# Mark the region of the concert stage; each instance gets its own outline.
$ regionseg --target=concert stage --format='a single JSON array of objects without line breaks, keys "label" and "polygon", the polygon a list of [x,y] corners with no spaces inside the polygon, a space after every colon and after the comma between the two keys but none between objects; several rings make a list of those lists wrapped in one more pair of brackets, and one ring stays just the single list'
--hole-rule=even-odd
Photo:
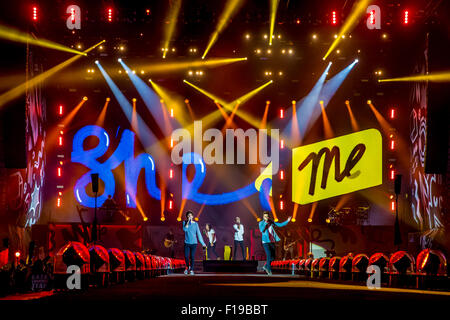
[{"label": "concert stage", "polygon": [[269,277],[262,273],[254,274],[205,274],[200,273],[192,276],[176,274],[118,285],[107,288],[91,288],[85,292],[77,292],[55,293],[51,296],[43,296],[39,301],[47,307],[52,304],[63,305],[67,303],[93,303],[97,306],[105,306],[106,308],[91,308],[103,312],[112,312],[117,308],[109,308],[112,302],[125,306],[131,305],[138,308],[144,306],[153,312],[162,313],[169,319],[180,318],[183,306],[191,308],[205,306],[215,307],[215,313],[212,319],[235,319],[231,314],[224,315],[226,305],[267,305],[267,311],[265,315],[258,315],[263,319],[274,319],[283,314],[287,315],[299,312],[303,315],[324,315],[341,313],[344,308],[348,311],[354,303],[369,308],[375,303],[384,310],[391,312],[395,310],[404,314],[408,314],[414,310],[407,307],[412,303],[424,303],[429,307],[450,301],[450,293],[446,292],[392,288],[383,288],[376,290],[370,290],[364,285],[353,283],[342,283],[311,280],[301,276],[276,275]]},{"label": "concert stage", "polygon": [[238,261],[224,260],[203,260],[203,272],[230,273],[256,273],[258,265],[258,261],[252,260],[242,261],[236,260]]}]

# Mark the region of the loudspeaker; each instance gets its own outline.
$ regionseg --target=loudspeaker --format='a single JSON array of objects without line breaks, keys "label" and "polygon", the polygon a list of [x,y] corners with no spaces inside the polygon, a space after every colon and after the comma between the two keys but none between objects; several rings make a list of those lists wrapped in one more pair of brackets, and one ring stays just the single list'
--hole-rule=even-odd
[{"label": "loudspeaker", "polygon": [[99,174],[97,173],[93,173],[92,175],[91,173],[92,187],[92,192],[94,193],[98,193],[98,189],[99,185],[98,184],[99,178]]},{"label": "loudspeaker", "polygon": [[[450,90],[448,90],[448,83],[444,83],[428,82],[428,89],[427,114],[426,142],[425,153],[425,173],[430,174],[446,174],[448,162],[449,157],[448,153],[449,141],[449,120]],[[435,73],[444,70],[449,70],[450,64],[446,50],[442,50],[442,43],[448,43],[450,37],[446,29],[439,26],[433,26],[428,35],[428,72]]]},{"label": "loudspeaker", "polygon": [[27,157],[26,134],[26,105],[25,98],[21,98],[6,106],[0,117],[1,120],[3,140],[3,150],[5,162],[5,168],[18,169],[23,169],[27,167]]},{"label": "loudspeaker", "polygon": [[29,244],[29,254],[30,260],[34,255],[35,245],[35,241],[31,241]]},{"label": "loudspeaker", "polygon": [[450,94],[447,83],[434,83],[430,82],[429,85],[428,95],[427,118],[426,144],[425,153],[425,173],[430,174],[445,174],[447,169],[448,159],[448,146],[449,128],[448,124],[449,114],[448,110],[450,105]]},{"label": "loudspeaker", "polygon": [[398,174],[395,177],[394,186],[395,194],[398,195],[401,193],[401,183],[402,175]]}]

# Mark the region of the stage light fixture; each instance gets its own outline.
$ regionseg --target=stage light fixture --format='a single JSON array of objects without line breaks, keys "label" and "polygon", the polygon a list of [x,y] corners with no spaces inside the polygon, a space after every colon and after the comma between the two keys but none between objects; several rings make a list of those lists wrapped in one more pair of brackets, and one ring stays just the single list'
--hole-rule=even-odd
[{"label": "stage light fixture", "polygon": [[83,98],[84,101],[87,101],[88,99],[87,95],[86,97],[85,95]]},{"label": "stage light fixture", "polygon": [[245,37],[247,40],[250,39],[250,34],[246,34]]},{"label": "stage light fixture", "polygon": [[331,23],[334,25],[338,24],[337,23],[337,15],[336,11],[332,11],[331,18],[332,16]]},{"label": "stage light fixture", "polygon": [[100,62],[97,60],[95,60],[95,64],[98,64]]},{"label": "stage light fixture", "polygon": [[148,221],[148,217],[144,217],[143,220],[144,221]]},{"label": "stage light fixture", "polygon": [[107,18],[108,22],[112,22],[113,14],[113,9],[111,8],[107,8]]},{"label": "stage light fixture", "polygon": [[395,119],[396,115],[395,109],[393,108],[391,108],[389,113],[390,117],[390,119]]},{"label": "stage light fixture", "polygon": [[310,223],[312,223],[312,218],[308,218],[308,220],[306,220]]},{"label": "stage light fixture", "polygon": [[118,58],[118,62],[122,62],[122,59],[120,58]]},{"label": "stage light fixture", "polygon": [[410,11],[406,10],[404,11],[403,12],[403,24],[407,25],[409,22],[409,12]]},{"label": "stage light fixture", "polygon": [[317,35],[315,34],[313,34],[312,37],[313,39],[317,39]]}]

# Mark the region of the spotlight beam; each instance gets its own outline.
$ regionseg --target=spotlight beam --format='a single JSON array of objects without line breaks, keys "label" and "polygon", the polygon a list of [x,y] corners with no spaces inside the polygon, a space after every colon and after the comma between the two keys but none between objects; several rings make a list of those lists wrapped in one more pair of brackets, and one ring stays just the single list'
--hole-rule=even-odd
[{"label": "spotlight beam", "polygon": [[[0,97],[0,107],[1,107],[10,101],[18,97],[22,94],[28,89],[33,87],[39,84],[56,73],[60,71],[74,62],[79,59],[83,55],[76,55],[44,72],[37,76],[4,93]],[[84,51],[84,53],[87,53],[94,49],[105,41],[105,39]]]},{"label": "spotlight beam", "polygon": [[424,75],[416,75],[412,76],[395,78],[385,79],[379,79],[378,82],[417,82],[421,81],[440,82],[449,82],[450,80],[450,71],[446,71],[444,72],[431,73]]},{"label": "spotlight beam", "polygon": [[275,23],[277,11],[279,3],[280,0],[270,0],[270,24],[269,41],[269,45],[272,45],[273,36]]},{"label": "spotlight beam", "polygon": [[[247,101],[255,95],[260,91],[272,83],[273,83],[273,80],[270,80],[264,84],[254,89],[240,97],[236,99],[231,102],[227,102],[213,94],[208,92],[205,90],[193,84],[186,80],[182,81],[195,89],[211,99],[211,100],[216,101],[224,107],[228,111],[232,112],[236,104],[239,103],[240,106]],[[250,124],[257,129],[259,127],[260,121],[255,117],[244,111],[236,109],[235,113],[237,116]]]},{"label": "spotlight beam", "polygon": [[324,61],[337,46],[341,40],[343,35],[351,31],[355,27],[359,20],[361,16],[365,14],[367,7],[372,0],[360,0],[354,7],[354,8],[348,17],[345,21],[338,34],[338,35],[331,45],[326,53],[323,58]]},{"label": "spotlight beam", "polygon": [[242,5],[244,1],[240,0],[228,0],[225,5],[225,7],[219,18],[216,26],[214,31],[210,37],[208,44],[201,58],[204,59],[211,48],[217,40],[221,32],[225,29],[232,17],[238,10]]},{"label": "spotlight beam", "polygon": [[189,68],[201,68],[199,67],[208,68],[212,68],[229,64],[242,61],[246,61],[247,59],[248,58],[244,57],[239,58],[217,58],[205,60],[200,60],[184,61],[165,63],[156,63],[145,65],[141,69],[152,74],[174,72],[188,69]]},{"label": "spotlight beam", "polygon": [[[154,156],[160,158],[158,159],[166,160],[165,151],[160,143],[157,138],[146,124],[139,114],[135,113],[135,121],[133,121],[133,107],[124,95],[104,69],[100,63],[96,64],[111,90],[123,111],[129,122],[139,138],[146,151],[150,153]],[[161,165],[157,167],[157,170],[163,170]]]},{"label": "spotlight beam", "polygon": [[170,9],[166,20],[169,22],[167,26],[167,27],[164,28],[164,36],[163,47],[164,49],[163,58],[165,58],[168,51],[169,43],[174,33],[175,27],[177,23],[179,13],[181,6],[181,0],[174,0],[174,3],[173,3],[171,8]]},{"label": "spotlight beam", "polygon": [[158,95],[138,76],[132,72],[132,71],[125,63],[122,59],[119,59],[119,62],[126,72],[131,81],[138,92],[144,103],[151,114],[158,124],[165,136],[170,135],[169,128],[166,128],[160,124],[159,120],[164,118],[163,112],[160,107],[160,99]]},{"label": "spotlight beam", "polygon": [[34,37],[27,33],[15,29],[0,25],[0,38],[16,42],[24,43],[52,49],[71,53],[84,56],[87,56],[87,53],[76,50],[46,39],[38,39]]}]

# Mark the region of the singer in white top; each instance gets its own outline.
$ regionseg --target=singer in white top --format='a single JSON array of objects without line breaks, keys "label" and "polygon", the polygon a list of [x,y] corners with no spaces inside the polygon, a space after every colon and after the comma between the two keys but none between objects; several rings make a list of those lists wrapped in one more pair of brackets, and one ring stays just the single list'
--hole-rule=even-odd
[{"label": "singer in white top", "polygon": [[237,250],[237,249],[238,244],[241,248],[242,256],[242,260],[246,260],[245,250],[244,241],[243,234],[244,236],[244,226],[241,224],[239,216],[235,218],[235,223],[233,227],[235,231],[234,236],[234,249],[233,260],[236,260]]},{"label": "singer in white top", "polygon": [[215,231],[210,223],[207,223],[205,227],[204,233],[206,234],[208,239],[207,248],[207,258],[209,261],[212,257],[212,252],[216,256],[216,260],[219,257],[215,250],[216,246],[216,235]]}]

